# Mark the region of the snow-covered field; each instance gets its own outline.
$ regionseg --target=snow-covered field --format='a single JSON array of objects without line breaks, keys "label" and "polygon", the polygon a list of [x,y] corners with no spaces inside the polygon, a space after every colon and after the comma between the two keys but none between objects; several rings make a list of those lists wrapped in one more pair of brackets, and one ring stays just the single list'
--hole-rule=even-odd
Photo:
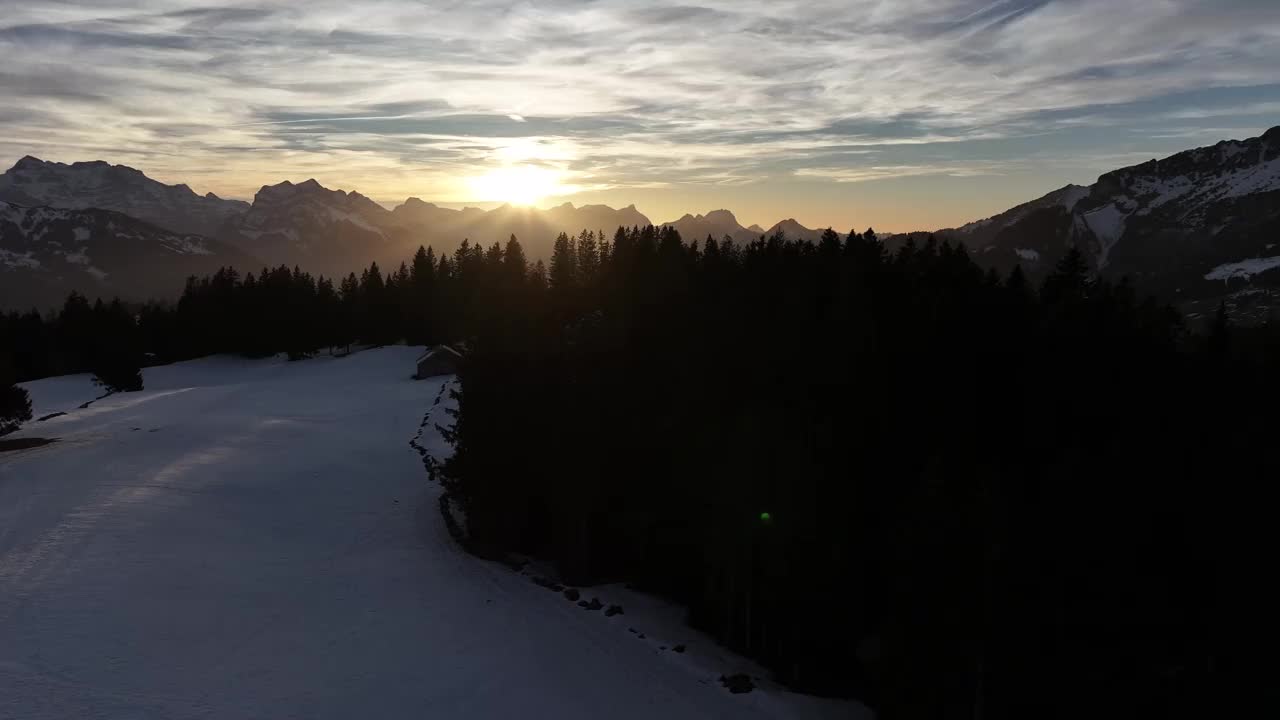
[{"label": "snow-covered field", "polygon": [[[0,455],[0,717],[27,718],[662,718],[861,717],[861,706],[798,696],[769,685],[745,695],[731,695],[715,681],[720,673],[760,671],[680,625],[677,610],[617,587],[583,589],[583,596],[622,604],[627,613],[610,618],[581,608],[503,566],[475,559],[455,547],[437,511],[437,488],[427,482],[419,457],[408,445],[443,381],[409,381],[418,348],[396,347],[293,363],[217,357],[145,370],[146,391],[111,396],[77,409],[101,393],[83,375],[28,383],[38,416],[61,411],[67,415],[28,425],[12,437],[52,437],[58,443]],[[448,451],[430,427],[421,440],[434,454]]]}]

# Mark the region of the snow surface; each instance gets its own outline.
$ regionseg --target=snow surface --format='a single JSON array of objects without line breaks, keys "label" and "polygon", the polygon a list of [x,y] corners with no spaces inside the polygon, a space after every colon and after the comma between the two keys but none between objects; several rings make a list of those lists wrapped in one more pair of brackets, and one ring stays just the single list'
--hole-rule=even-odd
[{"label": "snow surface", "polygon": [[[104,391],[93,383],[93,374],[76,374],[43,379],[20,384],[28,392],[32,405],[34,419],[58,412],[69,412],[76,409],[81,405],[102,395]],[[26,427],[36,428],[34,424]]]},{"label": "snow surface", "polygon": [[1123,235],[1125,228],[1125,222],[1129,213],[1122,211],[1115,203],[1111,203],[1083,215],[1083,219],[1100,243],[1100,249],[1097,265],[1099,269],[1104,268],[1107,264],[1109,253]]},{"label": "snow surface", "polygon": [[[411,381],[419,347],[395,347],[297,362],[216,357],[145,370],[146,391],[113,395],[43,423],[29,423],[13,437],[57,437],[52,445],[0,454],[0,717],[191,718],[664,718],[861,717],[861,705],[796,696],[768,684],[746,695],[731,695],[714,680],[720,673],[750,671],[751,665],[717,649],[677,622],[677,610],[611,586],[582,591],[625,606],[625,614],[609,618],[582,609],[505,567],[466,555],[450,539],[437,509],[438,488],[428,482],[419,457],[408,445],[445,379]],[[87,397],[84,375],[28,383],[40,409],[63,409]],[[430,425],[419,439],[435,455],[449,451]],[[688,642],[687,654],[661,650],[654,643]],[[634,627],[655,641],[641,640],[626,628]]]},{"label": "snow surface", "polygon": [[1224,264],[1216,267],[1203,277],[1207,280],[1220,280],[1227,281],[1234,278],[1248,279],[1253,276],[1280,267],[1280,257],[1270,257],[1266,258],[1255,258],[1233,263]]},{"label": "snow surface", "polygon": [[[1207,205],[1217,201],[1280,189],[1280,157],[1271,160],[1222,170],[1211,176],[1194,176],[1183,175],[1167,177],[1138,176],[1132,179],[1129,190],[1143,200],[1144,204],[1137,212],[1142,216],[1175,200],[1184,204],[1183,217],[1195,222]],[[1226,151],[1226,158],[1234,157],[1239,151]]]}]

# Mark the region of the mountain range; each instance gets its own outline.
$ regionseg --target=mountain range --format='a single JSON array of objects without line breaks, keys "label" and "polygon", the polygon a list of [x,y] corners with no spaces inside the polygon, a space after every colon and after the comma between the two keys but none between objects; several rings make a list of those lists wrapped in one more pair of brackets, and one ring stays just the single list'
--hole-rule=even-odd
[{"label": "mountain range", "polygon": [[[412,197],[390,210],[358,192],[327,189],[313,179],[296,184],[289,181],[260,188],[251,203],[197,194],[185,185],[165,185],[135,169],[99,161],[62,164],[26,156],[0,177],[0,200],[6,209],[0,230],[0,307],[42,306],[58,302],[69,290],[134,299],[174,296],[189,273],[205,273],[227,264],[248,271],[264,266],[297,265],[333,277],[361,269],[374,260],[388,270],[411,256],[420,244],[434,247],[438,253],[451,253],[465,240],[487,245],[516,235],[531,258],[549,258],[556,235],[587,229],[610,234],[619,227],[647,226],[652,222],[632,205],[623,208],[565,203],[547,210],[505,205],[490,210],[446,208]],[[728,236],[744,243],[769,232],[755,225],[745,229],[728,210],[716,210],[704,216],[686,216],[672,223],[685,237]],[[775,225],[792,236],[816,238],[819,233],[790,220]],[[175,253],[179,237],[199,252]]]},{"label": "mountain range", "polygon": [[1226,300],[1231,308],[1256,319],[1268,313],[1278,295],[1272,288],[1280,286],[1280,155],[1280,127],[1274,127],[1261,136],[1242,141],[1230,140],[1102,174],[1091,186],[1069,185],[998,215],[959,227],[935,232],[938,237],[966,243],[980,264],[1006,271],[1019,264],[1034,280],[1045,275],[1070,246],[1082,248],[1097,274],[1113,278],[1128,277],[1141,291],[1204,313],[1206,301]]},{"label": "mountain range", "polygon": [[116,211],[177,232],[211,237],[219,235],[226,224],[241,216],[250,209],[249,203],[237,200],[224,200],[211,192],[201,197],[184,184],[170,186],[153,180],[134,168],[97,161],[68,164],[44,161],[27,155],[0,177],[0,200],[22,206],[42,206],[78,210],[93,208]]},{"label": "mountain range", "polygon": [[118,212],[93,208],[81,210],[21,206],[0,200],[0,308],[28,309],[49,307],[61,303],[69,291],[77,290],[91,297],[177,297],[188,276],[209,274],[224,265],[252,267],[256,260],[229,243],[209,237],[172,231]]},{"label": "mountain range", "polygon": [[[0,176],[0,307],[44,305],[72,290],[131,298],[172,297],[188,273],[204,273],[223,264],[249,270],[263,265],[296,264],[325,275],[343,275],[375,260],[386,269],[399,264],[421,245],[432,245],[438,253],[450,253],[465,239],[485,245],[517,235],[531,258],[546,258],[558,233],[648,225],[651,221],[632,205],[619,209],[601,205],[562,205],[544,210],[506,205],[491,210],[446,208],[412,197],[390,210],[358,192],[327,189],[314,180],[261,187],[251,203],[198,194],[185,185],[165,185],[132,168],[100,162],[53,163],[27,156]],[[1033,279],[1043,276],[1070,246],[1082,247],[1099,275],[1131,277],[1142,290],[1174,302],[1195,304],[1222,298],[1255,314],[1268,312],[1280,275],[1280,135],[1279,126],[1256,138],[1220,143],[1102,174],[1091,186],[1070,185],[992,217],[928,234],[966,245],[980,264],[1006,271],[1019,264]],[[769,228],[741,225],[730,211],[722,209],[669,222],[686,240],[729,237],[742,244],[779,231],[792,238],[816,240],[821,232],[787,218]],[[927,233],[906,233],[883,238],[890,247]]]}]

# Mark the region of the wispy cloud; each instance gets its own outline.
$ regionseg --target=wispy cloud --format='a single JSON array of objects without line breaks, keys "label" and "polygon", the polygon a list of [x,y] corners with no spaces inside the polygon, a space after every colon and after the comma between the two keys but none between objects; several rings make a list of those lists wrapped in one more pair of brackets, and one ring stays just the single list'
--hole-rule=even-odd
[{"label": "wispy cloud", "polygon": [[[611,0],[508,0],[241,2],[218,8],[198,0],[114,0],[110,3],[33,0],[7,9],[0,21],[0,157],[37,153],[64,160],[102,157],[237,197],[249,194],[261,183],[311,174],[377,195],[465,199],[458,177],[512,162],[538,163],[561,170],[578,188],[611,189],[773,182],[824,178],[848,184],[893,177],[1003,172],[1003,141],[1033,138],[1067,158],[1082,146],[1105,151],[1090,129],[1146,127],[1154,135],[1186,132],[1189,125],[1222,126],[1234,108],[1244,108],[1259,124],[1280,105],[1280,6],[1273,0],[1162,0],[1136,3],[1090,0]],[[1229,98],[1189,98],[1191,90],[1249,88]],[[1140,151],[1126,133],[1115,154]]]},{"label": "wispy cloud", "polygon": [[887,166],[875,165],[860,167],[807,167],[795,171],[796,176],[818,178],[840,183],[851,183],[925,176],[970,177],[999,174],[1005,170],[1004,166],[993,164],[985,165],[891,165]]}]

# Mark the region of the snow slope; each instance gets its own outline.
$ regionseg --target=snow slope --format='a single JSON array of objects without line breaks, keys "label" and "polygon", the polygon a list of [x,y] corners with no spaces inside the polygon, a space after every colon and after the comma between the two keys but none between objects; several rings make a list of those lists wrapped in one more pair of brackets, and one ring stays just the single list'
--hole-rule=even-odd
[{"label": "snow slope", "polygon": [[[427,482],[419,457],[408,445],[444,380],[409,381],[418,348],[397,347],[293,363],[217,357],[145,370],[146,391],[111,396],[63,416],[27,426],[12,437],[57,437],[57,444],[0,454],[0,717],[193,718],[665,718],[859,717],[860,706],[796,696],[769,686],[745,695],[729,695],[693,655],[673,655],[627,633],[627,623],[645,622],[655,638],[695,637],[639,607],[611,619],[582,609],[503,566],[474,559],[454,546],[437,511],[437,489]],[[31,384],[43,409],[61,409],[78,399],[77,378]],[[433,453],[447,452],[437,434],[427,431],[420,441]],[[618,589],[599,588],[602,599]]]},{"label": "snow slope", "polygon": [[1234,263],[1220,265],[1204,276],[1206,280],[1221,280],[1225,281],[1235,278],[1247,279],[1251,277],[1280,267],[1280,257],[1269,257],[1265,258],[1253,258]]},{"label": "snow slope", "polygon": [[92,401],[104,394],[104,390],[94,384],[92,374],[76,374],[42,379],[21,384],[28,392],[32,405],[33,418],[37,419],[57,412],[70,412],[86,402]]}]

